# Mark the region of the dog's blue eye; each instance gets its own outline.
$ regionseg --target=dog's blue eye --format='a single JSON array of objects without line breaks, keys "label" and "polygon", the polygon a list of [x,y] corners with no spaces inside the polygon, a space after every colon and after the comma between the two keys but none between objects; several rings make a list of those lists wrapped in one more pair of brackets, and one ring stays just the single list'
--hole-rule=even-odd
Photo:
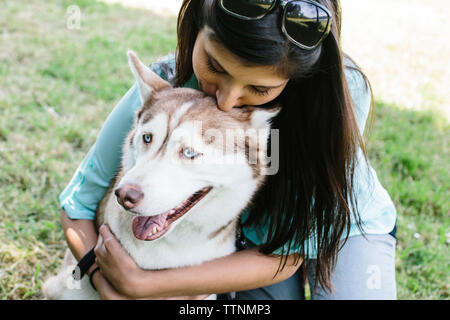
[{"label": "dog's blue eye", "polygon": [[189,159],[194,159],[197,155],[197,154],[193,149],[189,148],[184,148],[182,152],[184,157],[185,157]]},{"label": "dog's blue eye", "polygon": [[149,144],[152,140],[152,134],[148,133],[143,135],[143,139],[144,143]]}]

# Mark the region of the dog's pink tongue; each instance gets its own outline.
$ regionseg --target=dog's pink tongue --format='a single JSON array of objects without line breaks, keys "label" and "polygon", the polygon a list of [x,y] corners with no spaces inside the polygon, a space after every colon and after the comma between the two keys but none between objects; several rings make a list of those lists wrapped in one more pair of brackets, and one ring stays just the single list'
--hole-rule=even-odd
[{"label": "dog's pink tongue", "polygon": [[152,234],[154,227],[156,227],[158,231],[162,230],[165,225],[166,220],[168,213],[167,212],[154,216],[138,216],[133,219],[132,224],[132,229],[134,234],[137,239],[142,240],[147,240],[148,236]]}]

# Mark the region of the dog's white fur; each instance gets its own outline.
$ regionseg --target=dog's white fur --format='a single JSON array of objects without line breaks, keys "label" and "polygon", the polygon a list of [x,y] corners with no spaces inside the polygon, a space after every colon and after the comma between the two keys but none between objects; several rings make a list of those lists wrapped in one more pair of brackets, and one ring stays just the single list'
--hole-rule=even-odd
[{"label": "dog's white fur", "polygon": [[[143,104],[140,115],[123,146],[122,166],[97,210],[97,225],[107,223],[123,247],[142,269],[172,268],[193,265],[230,254],[235,251],[235,239],[239,213],[250,203],[254,194],[264,181],[264,166],[259,163],[251,167],[248,162],[248,153],[255,152],[260,162],[265,154],[268,130],[262,138],[263,143],[254,151],[237,148],[230,152],[224,152],[221,139],[217,133],[224,133],[226,129],[270,129],[270,118],[277,114],[279,108],[267,110],[249,107],[246,112],[239,110],[223,112],[218,109],[213,99],[191,89],[182,88],[174,89],[144,65],[133,52],[128,51],[129,63],[135,78]],[[210,185],[212,190],[189,211],[170,226],[170,231],[154,241],[138,240],[132,232],[132,221],[135,215],[153,216],[177,206],[195,192]],[[85,278],[79,283],[75,283],[69,278],[76,261],[68,250],[60,273],[46,282],[44,286],[45,296],[50,299],[93,299],[99,297]],[[133,213],[128,212],[119,204],[113,191],[126,184],[139,185],[145,195],[137,207],[133,208]],[[178,150],[187,145],[201,155],[193,160],[184,159]],[[150,145],[142,144],[142,135],[150,132],[154,135]],[[213,140],[204,132],[209,130],[217,135]],[[222,156],[223,164],[217,165],[217,154]],[[195,121],[206,119],[201,129]],[[205,110],[195,113],[193,108]],[[166,152],[160,152],[163,146]],[[145,115],[150,115],[144,122]]]}]

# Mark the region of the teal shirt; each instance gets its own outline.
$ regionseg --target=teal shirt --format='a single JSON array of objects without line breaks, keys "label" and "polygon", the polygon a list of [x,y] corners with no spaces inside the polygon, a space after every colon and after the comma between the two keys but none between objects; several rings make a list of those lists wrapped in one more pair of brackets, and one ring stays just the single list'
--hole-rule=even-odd
[{"label": "teal shirt", "polygon": [[[109,183],[118,169],[122,155],[122,144],[133,125],[136,113],[142,104],[135,84],[119,102],[108,117],[100,131],[95,142],[77,169],[70,182],[59,196],[60,206],[71,219],[85,219],[94,220],[96,208],[108,189]],[[360,151],[358,164],[355,174],[355,196],[357,200],[359,213],[363,223],[364,232],[368,234],[387,234],[393,229],[396,219],[396,210],[388,194],[380,183],[374,170],[368,166]],[[359,72],[347,68],[346,75],[350,92],[356,108],[356,113],[359,130],[363,132],[370,107],[370,96],[363,79]],[[151,65],[151,69],[170,82],[173,80],[174,56],[172,54]],[[244,228],[243,233],[252,245],[257,245],[266,241],[267,235],[267,226],[260,229]],[[314,236],[313,234],[308,242],[309,258],[314,258],[316,254]],[[198,89],[197,78],[193,77],[184,85],[191,88]],[[361,232],[352,220],[350,231],[350,236],[359,235]],[[282,247],[273,253],[280,254]],[[245,211],[242,218],[246,218]],[[291,250],[297,249],[294,245]]]}]

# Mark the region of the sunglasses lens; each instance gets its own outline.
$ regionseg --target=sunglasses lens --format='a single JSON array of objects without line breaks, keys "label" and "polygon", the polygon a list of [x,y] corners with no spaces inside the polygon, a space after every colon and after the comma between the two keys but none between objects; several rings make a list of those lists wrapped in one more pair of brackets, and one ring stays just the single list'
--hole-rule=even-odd
[{"label": "sunglasses lens", "polygon": [[221,4],[223,8],[239,16],[251,18],[256,18],[263,15],[271,8],[273,4],[277,0],[221,0]]},{"label": "sunglasses lens", "polygon": [[286,33],[294,40],[303,45],[309,47],[314,47],[320,40],[327,29],[329,17],[327,12],[312,4],[301,1],[294,1],[288,3],[285,10],[285,19],[284,21]]}]

